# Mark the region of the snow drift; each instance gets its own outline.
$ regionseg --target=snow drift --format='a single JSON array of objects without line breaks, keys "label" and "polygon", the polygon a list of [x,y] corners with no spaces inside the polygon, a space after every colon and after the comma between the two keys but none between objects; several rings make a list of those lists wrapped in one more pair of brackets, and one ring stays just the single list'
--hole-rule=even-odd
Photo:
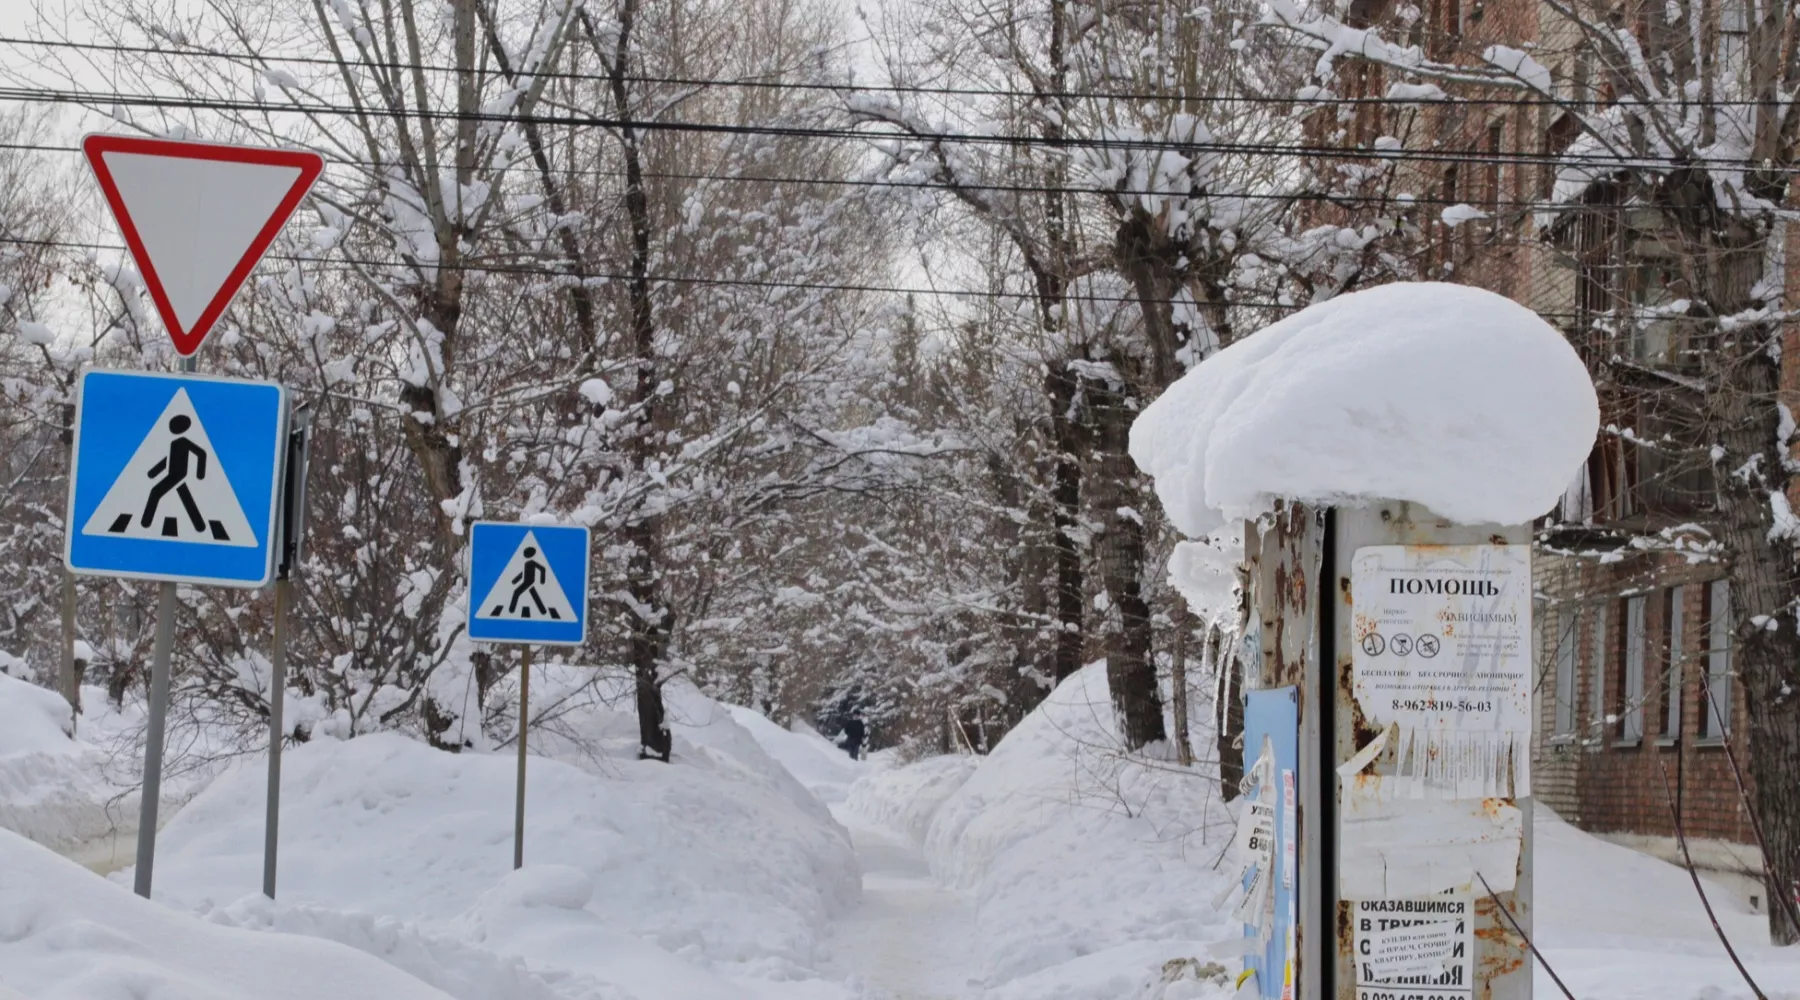
[{"label": "snow drift", "polygon": [[[67,855],[104,841],[110,849],[110,836],[117,831],[135,829],[136,796],[107,781],[108,751],[70,736],[75,726],[69,705],[59,694],[0,673],[0,827]],[[104,708],[104,697],[89,698],[91,721],[99,728],[114,720],[93,706],[94,701]],[[89,688],[86,693],[99,696],[98,690]]]},{"label": "snow drift", "polygon": [[141,898],[11,833],[0,831],[0,997],[9,996],[8,988],[36,1000],[94,1000],[106,997],[155,997],[170,1000],[315,1000],[320,997],[379,997],[385,1000],[450,1000],[444,994],[371,957],[327,941],[282,934],[262,934],[216,926]]},{"label": "snow drift", "polygon": [[[1118,753],[1102,662],[1071,676],[986,758],[940,757],[865,776],[854,785],[845,809],[857,818],[916,834],[938,880],[973,894],[978,905],[977,926],[986,961],[986,1000],[1225,1000],[1239,961],[1211,958],[1208,943],[1239,937],[1242,927],[1210,906],[1226,875],[1214,868],[1229,837],[1233,807],[1223,806],[1205,766],[1189,772],[1155,759]],[[1753,994],[1725,956],[1684,870],[1575,830],[1540,805],[1536,819],[1534,940],[1581,1000],[1752,1000]],[[1745,912],[1724,889],[1709,894],[1740,954],[1771,1000],[1800,1000],[1800,951],[1768,947],[1765,918]],[[1540,967],[1535,986],[1540,997],[1558,993]],[[1211,737],[1196,730],[1196,744]]]},{"label": "snow drift", "polygon": [[1353,293],[1312,306],[1228,347],[1187,374],[1142,413],[1132,427],[1130,453],[1148,474],[1174,524],[1189,537],[1208,535],[1230,520],[1256,516],[1277,496],[1324,504],[1386,497],[1420,503],[1439,515],[1463,523],[1519,523],[1542,515],[1558,500],[1591,448],[1598,425],[1598,401],[1585,367],[1561,334],[1524,306],[1482,289],[1438,283],[1400,283]]},{"label": "snow drift", "polygon": [[[555,995],[678,1000],[727,1000],[758,995],[757,988],[816,978],[825,926],[859,900],[859,874],[846,832],[724,709],[688,688],[670,685],[678,722],[675,764],[637,761],[636,719],[597,703],[563,708],[557,734],[533,735],[533,744],[555,757],[531,757],[524,871],[510,871],[515,759],[510,752],[447,754],[390,733],[303,745],[285,756],[279,905],[247,900],[260,886],[264,773],[259,761],[231,769],[182,810],[161,835],[156,896],[240,924],[321,934],[387,956],[381,934],[354,924],[355,914],[389,921],[425,956],[475,948],[523,962],[535,976],[578,984]],[[530,1000],[535,994],[513,990],[485,995]],[[484,996],[446,982],[447,993]],[[557,690],[555,671],[546,671],[546,691]],[[474,970],[490,978],[506,970]]]},{"label": "snow drift", "polygon": [[829,806],[843,802],[851,785],[861,773],[863,764],[850,758],[847,753],[801,722],[791,729],[781,727],[754,709],[724,705],[733,721],[750,735],[764,751],[821,802]]}]

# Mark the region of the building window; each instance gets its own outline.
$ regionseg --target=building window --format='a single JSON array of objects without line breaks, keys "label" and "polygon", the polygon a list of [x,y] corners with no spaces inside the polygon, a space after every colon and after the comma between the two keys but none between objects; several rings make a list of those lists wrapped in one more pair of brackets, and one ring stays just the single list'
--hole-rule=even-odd
[{"label": "building window", "polygon": [[1645,662],[1648,640],[1646,624],[1646,598],[1634,597],[1626,600],[1625,619],[1623,682],[1618,714],[1619,720],[1618,740],[1620,744],[1635,744],[1641,742],[1644,733],[1642,705],[1644,696]]},{"label": "building window", "polygon": [[1664,621],[1664,630],[1668,668],[1663,693],[1663,705],[1661,737],[1664,742],[1674,742],[1679,739],[1681,730],[1681,714],[1684,684],[1683,613],[1686,587],[1676,586],[1668,592]]},{"label": "building window", "polygon": [[1494,121],[1488,128],[1484,150],[1487,160],[1484,166],[1487,204],[1486,209],[1490,216],[1490,225],[1498,229],[1502,198],[1502,168],[1501,156],[1504,139],[1504,121]]},{"label": "building window", "polygon": [[1556,742],[1566,742],[1573,737],[1576,725],[1576,672],[1580,639],[1580,608],[1567,606],[1560,615],[1555,661],[1554,717],[1553,736]]},{"label": "building window", "polygon": [[1749,35],[1752,22],[1749,0],[1720,0],[1718,7],[1719,36],[1716,58],[1718,66],[1726,68],[1728,72],[1735,71],[1740,88],[1748,83],[1749,57]]},{"label": "building window", "polygon": [[1595,607],[1591,634],[1592,652],[1590,661],[1592,668],[1590,695],[1590,729],[1595,745],[1599,742],[1598,737],[1604,733],[1606,713],[1606,689],[1605,678],[1608,661],[1607,652],[1607,606],[1603,604]]},{"label": "building window", "polygon": [[1706,667],[1702,692],[1704,707],[1700,721],[1702,739],[1722,742],[1730,733],[1732,701],[1732,679],[1730,659],[1730,639],[1731,635],[1729,583],[1726,579],[1712,582],[1707,591],[1707,638]]}]

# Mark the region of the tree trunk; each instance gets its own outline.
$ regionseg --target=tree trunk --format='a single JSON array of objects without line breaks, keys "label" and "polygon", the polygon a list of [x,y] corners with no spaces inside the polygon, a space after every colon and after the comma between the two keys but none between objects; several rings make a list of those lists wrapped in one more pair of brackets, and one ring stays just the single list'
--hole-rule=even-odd
[{"label": "tree trunk", "polygon": [[[1792,624],[1800,589],[1795,567],[1794,539],[1771,535],[1773,493],[1785,491],[1787,478],[1777,441],[1779,414],[1774,404],[1779,382],[1778,361],[1748,342],[1726,368],[1727,385],[1710,397],[1718,412],[1719,444],[1727,453],[1719,469],[1738,469],[1759,458],[1761,474],[1718,476],[1725,544],[1734,557],[1731,576],[1732,667],[1741,680],[1747,714],[1750,769],[1754,783],[1754,808],[1763,834],[1771,939],[1781,945],[1800,943],[1800,929],[1782,900],[1792,900],[1800,890],[1800,638]],[[1748,330],[1738,334],[1750,342],[1771,332]]]},{"label": "tree trunk", "polygon": [[1104,526],[1096,541],[1097,557],[1103,585],[1119,617],[1117,626],[1106,631],[1107,672],[1112,702],[1126,749],[1134,750],[1167,738],[1155,666],[1151,656],[1151,624],[1148,604],[1142,595],[1141,580],[1145,557],[1145,530],[1139,509],[1143,501],[1141,478],[1128,453],[1129,430],[1136,412],[1126,382],[1106,384],[1092,383],[1099,469],[1095,514]]},{"label": "tree trunk", "polygon": [[1078,536],[1082,476],[1079,459],[1080,419],[1077,397],[1078,379],[1065,363],[1057,362],[1047,367],[1045,392],[1052,411],[1052,444],[1055,451],[1052,492],[1052,515],[1057,627],[1053,656],[1054,678],[1059,683],[1081,668],[1085,645],[1083,547]]},{"label": "tree trunk", "polygon": [[[649,475],[655,455],[659,380],[654,338],[654,321],[648,272],[651,227],[637,132],[630,122],[632,110],[626,83],[636,0],[625,0],[619,9],[616,44],[610,62],[610,83],[616,111],[623,121],[619,134],[626,171],[625,203],[631,230],[630,274],[627,288],[631,319],[631,341],[637,368],[632,400],[637,417],[628,450],[633,476],[641,480]],[[661,519],[655,504],[646,502],[622,532],[631,551],[627,563],[627,590],[631,598],[629,655],[634,677],[636,707],[640,725],[640,757],[668,762],[673,750],[661,690],[660,666],[666,652],[669,634],[669,612],[660,599]]]},{"label": "tree trunk", "polygon": [[1178,763],[1185,767],[1194,765],[1189,714],[1188,679],[1186,658],[1191,631],[1192,618],[1182,598],[1177,594],[1174,612],[1174,636],[1171,657],[1171,707],[1174,729],[1173,735]]}]

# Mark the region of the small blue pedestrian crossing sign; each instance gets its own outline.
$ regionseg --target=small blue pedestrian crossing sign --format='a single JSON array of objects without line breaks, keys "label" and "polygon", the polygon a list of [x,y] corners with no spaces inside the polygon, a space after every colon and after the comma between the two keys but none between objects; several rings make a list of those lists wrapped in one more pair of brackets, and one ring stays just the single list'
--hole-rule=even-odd
[{"label": "small blue pedestrian crossing sign", "polygon": [[483,521],[470,526],[470,602],[467,629],[470,640],[493,643],[580,645],[586,637],[589,558],[589,532],[587,528]]},{"label": "small blue pedestrian crossing sign", "polygon": [[65,546],[65,564],[74,573],[252,588],[263,586],[270,579],[285,440],[286,392],[278,383],[193,375],[87,369],[79,376]]}]

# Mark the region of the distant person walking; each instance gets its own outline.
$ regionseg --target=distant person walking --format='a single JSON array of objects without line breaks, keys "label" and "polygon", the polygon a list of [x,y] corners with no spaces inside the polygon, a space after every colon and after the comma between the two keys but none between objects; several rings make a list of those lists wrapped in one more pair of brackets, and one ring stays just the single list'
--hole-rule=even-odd
[{"label": "distant person walking", "polygon": [[866,726],[861,719],[853,716],[845,722],[841,746],[845,749],[852,759],[861,759],[861,751],[866,738]]}]

